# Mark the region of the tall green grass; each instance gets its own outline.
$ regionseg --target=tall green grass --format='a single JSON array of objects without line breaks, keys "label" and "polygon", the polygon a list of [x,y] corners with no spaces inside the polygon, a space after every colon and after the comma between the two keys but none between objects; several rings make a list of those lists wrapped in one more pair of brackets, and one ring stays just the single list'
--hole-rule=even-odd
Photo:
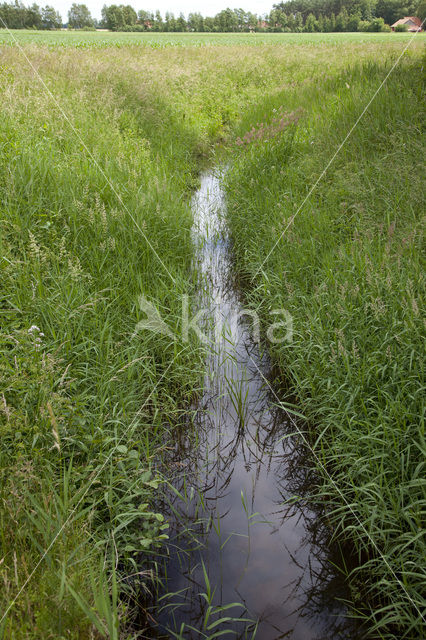
[{"label": "tall green grass", "polygon": [[326,502],[336,535],[352,544],[359,561],[351,576],[354,602],[368,603],[372,637],[420,639],[424,627],[426,566],[425,532],[421,525],[426,505],[423,382],[424,343],[423,330],[424,263],[421,256],[424,218],[424,186],[423,179],[424,119],[421,58],[406,53],[303,207],[307,194],[390,69],[391,62],[356,65],[342,73],[307,82],[304,87],[268,97],[248,115],[239,132],[242,136],[254,122],[270,121],[279,106],[288,111],[303,107],[304,117],[281,134],[243,145],[227,176],[227,195],[237,268],[241,273],[248,301],[262,313],[266,328],[272,308],[286,308],[294,317],[294,337],[291,344],[271,345],[272,353],[312,427],[310,438],[323,479],[320,496]]},{"label": "tall green grass", "polygon": [[[177,330],[180,320],[181,294],[192,291],[190,226],[192,219],[186,196],[194,184],[196,133],[175,122],[154,90],[136,108],[134,97],[122,78],[99,74],[93,87],[82,69],[62,79],[55,59],[37,59],[78,134],[74,132],[41,86],[34,87],[34,78],[14,66],[2,78],[1,161],[0,165],[2,281],[1,386],[1,550],[3,582],[1,599],[4,637],[88,637],[92,633],[118,638],[120,621],[129,614],[114,585],[114,571],[141,572],[132,556],[165,537],[163,518],[149,507],[157,484],[152,462],[166,440],[165,434],[196,390],[201,370],[200,350],[194,342],[183,343],[145,331],[134,333],[137,322],[145,316],[137,304],[141,294],[156,301],[171,328]],[[152,119],[166,119],[169,127],[160,134]],[[149,583],[149,575],[140,575],[140,583]]]},{"label": "tall green grass", "polygon": [[[132,616],[137,591],[149,589],[153,571],[143,551],[162,542],[168,528],[153,506],[158,485],[155,462],[173,441],[173,428],[197,391],[202,375],[202,352],[193,338],[188,342],[134,329],[145,316],[138,303],[140,294],[153,301],[171,329],[180,335],[181,293],[192,295],[197,280],[192,268],[190,199],[201,167],[213,156],[213,143],[224,144],[233,125],[243,120],[242,131],[252,116],[248,105],[277,106],[285,99],[309,110],[312,76],[318,79],[318,91],[333,101],[329,114],[341,108],[334,80],[320,77],[327,63],[330,77],[358,58],[369,59],[383,53],[383,42],[373,38],[355,43],[289,46],[141,47],[77,47],[37,46],[32,36],[24,51],[45,82],[44,87],[17,46],[3,46],[0,73],[0,242],[1,246],[0,345],[0,616],[0,635],[12,639],[118,637]],[[256,215],[245,234],[263,228],[265,244],[272,239],[268,219],[259,214],[266,193],[253,186],[259,178],[259,164],[266,177],[278,152],[273,145],[268,151],[233,157],[242,203]],[[319,163],[306,154],[311,139],[301,140],[298,154],[312,163],[302,183],[295,177],[295,189],[306,183]],[[394,98],[401,111],[396,120],[406,121],[404,100],[416,105],[413,87]],[[403,133],[388,166],[399,167],[405,153]],[[259,239],[241,235],[241,249],[255,246]],[[395,51],[402,43],[395,39],[386,44],[386,52]],[[415,236],[403,251],[415,252]],[[261,281],[262,296],[269,301],[268,287]],[[274,280],[273,262],[268,264],[268,278]],[[313,270],[306,257],[303,273]],[[416,186],[405,205],[415,201]],[[231,221],[236,230],[237,207]],[[246,269],[256,268],[249,257]],[[358,78],[358,99],[363,89]],[[413,278],[413,293],[420,282]],[[348,122],[354,116],[348,106]]]}]

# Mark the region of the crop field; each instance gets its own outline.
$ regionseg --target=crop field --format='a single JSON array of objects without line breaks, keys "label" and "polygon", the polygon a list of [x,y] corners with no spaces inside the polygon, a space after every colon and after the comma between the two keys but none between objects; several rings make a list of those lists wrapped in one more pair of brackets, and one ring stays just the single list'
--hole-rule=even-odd
[{"label": "crop field", "polygon": [[[412,35],[408,33],[278,33],[251,33],[247,34],[239,33],[122,33],[103,31],[92,32],[64,31],[6,30],[0,28],[0,43],[9,44],[16,40],[20,43],[34,43],[55,46],[92,48],[90,47],[102,47],[145,46],[156,48],[175,46],[183,46],[246,45],[303,45],[312,44],[341,45],[351,42],[360,44],[381,43],[389,44],[393,42],[401,43],[408,42]],[[416,37],[423,38],[422,33]]]},{"label": "crop field", "polygon": [[225,190],[235,264],[247,302],[265,321],[272,306],[286,308],[294,318],[293,343],[277,346],[270,352],[297,410],[308,419],[310,443],[319,461],[316,498],[327,506],[327,516],[337,538],[354,549],[355,567],[348,570],[353,609],[368,620],[372,638],[420,638],[426,606],[424,583],[425,438],[422,418],[424,265],[421,252],[424,217],[424,35],[401,34],[134,34],[0,31],[0,348],[0,637],[11,639],[134,637],[145,628],[140,593],[150,590],[156,569],[147,552],[161,548],[168,529],[156,497],[163,478],[156,462],[174,447],[175,431],[197,396],[204,376],[204,348],[191,332],[188,340],[136,329],[145,316],[140,296],[151,299],[175,335],[181,335],[182,295],[194,306],[198,278],[193,263],[191,198],[204,167],[226,163]]}]

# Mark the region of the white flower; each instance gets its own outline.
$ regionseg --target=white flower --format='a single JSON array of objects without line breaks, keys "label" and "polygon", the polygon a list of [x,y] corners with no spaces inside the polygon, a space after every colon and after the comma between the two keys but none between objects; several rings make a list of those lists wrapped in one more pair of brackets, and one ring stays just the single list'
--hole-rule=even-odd
[{"label": "white flower", "polygon": [[40,330],[36,325],[32,325],[28,330],[28,333],[32,334],[35,330],[36,331],[40,332]]}]

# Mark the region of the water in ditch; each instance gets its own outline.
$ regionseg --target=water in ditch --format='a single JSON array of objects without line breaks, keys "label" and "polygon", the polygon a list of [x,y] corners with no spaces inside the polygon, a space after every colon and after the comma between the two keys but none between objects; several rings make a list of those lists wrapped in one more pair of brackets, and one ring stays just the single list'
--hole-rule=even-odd
[{"label": "water in ditch", "polygon": [[[209,173],[202,176],[201,185],[194,198],[194,237],[200,281],[199,307],[210,320],[210,337],[203,390],[187,422],[176,435],[176,445],[167,460],[174,474],[174,489],[167,493],[163,507],[170,523],[168,555],[159,569],[162,582],[153,616],[161,637],[210,638],[221,631],[224,637],[256,638],[262,640],[354,639],[360,637],[356,625],[349,619],[344,602],[349,597],[343,577],[337,568],[343,562],[330,540],[331,536],[318,509],[308,499],[316,480],[311,461],[297,432],[294,419],[277,406],[277,398],[269,385],[271,364],[257,339],[254,318],[243,313],[243,304],[232,277],[232,260],[224,217],[224,199],[219,175]],[[287,322],[281,337],[290,327]]]}]

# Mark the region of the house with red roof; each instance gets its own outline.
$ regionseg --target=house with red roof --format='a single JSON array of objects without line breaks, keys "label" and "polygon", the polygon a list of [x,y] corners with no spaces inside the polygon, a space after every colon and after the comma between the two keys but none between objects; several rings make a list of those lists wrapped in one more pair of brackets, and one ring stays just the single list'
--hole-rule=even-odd
[{"label": "house with red roof", "polygon": [[407,32],[413,32],[422,31],[422,24],[421,20],[417,17],[405,17],[400,19],[394,23],[391,27],[392,31],[395,31],[395,27],[398,25],[407,25]]}]

